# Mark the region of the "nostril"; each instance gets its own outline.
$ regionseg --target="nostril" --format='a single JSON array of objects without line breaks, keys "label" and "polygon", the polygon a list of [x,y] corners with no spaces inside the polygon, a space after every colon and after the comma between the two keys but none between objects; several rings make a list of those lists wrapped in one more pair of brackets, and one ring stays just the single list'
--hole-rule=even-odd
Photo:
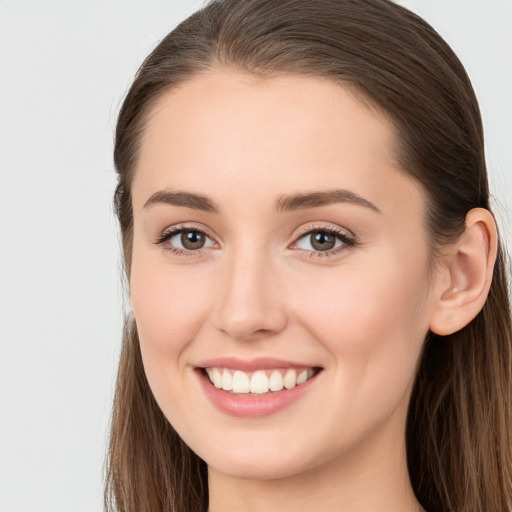
[{"label": "nostril", "polygon": [[221,328],[220,331],[231,338],[235,340],[244,341],[249,341],[262,339],[268,337],[274,336],[279,331],[270,329],[247,329],[243,327],[239,326],[232,326],[227,328]]},{"label": "nostril", "polygon": [[215,323],[218,330],[234,339],[244,341],[256,340],[267,337],[273,336],[281,332],[285,327],[287,322],[284,312],[278,311],[266,311],[262,309],[259,311],[253,310],[251,314],[237,315],[232,312],[225,310],[220,312]]}]

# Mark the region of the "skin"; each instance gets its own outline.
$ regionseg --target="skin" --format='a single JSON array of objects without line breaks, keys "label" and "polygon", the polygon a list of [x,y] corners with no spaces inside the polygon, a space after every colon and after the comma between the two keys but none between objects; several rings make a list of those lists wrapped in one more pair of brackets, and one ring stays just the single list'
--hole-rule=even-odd
[{"label": "skin", "polygon": [[[134,230],[130,293],[147,378],[160,408],[186,443],[209,465],[210,511],[341,510],[351,512],[420,510],[409,481],[405,455],[405,427],[407,408],[421,349],[433,317],[439,317],[441,289],[452,287],[448,270],[429,272],[430,253],[424,222],[425,198],[420,186],[399,170],[394,153],[395,142],[392,124],[339,85],[321,78],[284,76],[261,80],[237,72],[217,70],[201,75],[164,94],[152,112],[145,130],[133,186]],[[281,411],[261,418],[239,418],[222,413],[212,405],[199,383],[196,367],[203,360],[220,356],[281,358],[323,368],[305,395]],[[275,203],[284,196],[344,188],[372,203],[378,210],[359,204],[343,202],[284,212],[275,210]],[[171,226],[201,229],[208,235],[206,247],[185,254],[170,253],[171,242],[154,243]],[[158,202],[145,206],[149,198],[159,191],[187,192],[206,196],[219,207],[218,213]],[[339,252],[327,256],[312,247],[305,231],[334,228],[356,239],[354,247],[341,244]]]}]

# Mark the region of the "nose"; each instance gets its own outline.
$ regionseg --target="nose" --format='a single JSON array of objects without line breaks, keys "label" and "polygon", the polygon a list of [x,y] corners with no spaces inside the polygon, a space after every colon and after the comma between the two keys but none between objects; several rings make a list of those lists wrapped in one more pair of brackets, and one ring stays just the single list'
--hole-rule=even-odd
[{"label": "nose", "polygon": [[220,296],[214,312],[214,324],[217,329],[237,340],[246,341],[254,340],[278,334],[285,328],[287,320],[282,291],[279,286],[278,271],[272,263],[262,255],[253,251],[244,255],[233,255],[225,264],[224,270],[219,277]]}]

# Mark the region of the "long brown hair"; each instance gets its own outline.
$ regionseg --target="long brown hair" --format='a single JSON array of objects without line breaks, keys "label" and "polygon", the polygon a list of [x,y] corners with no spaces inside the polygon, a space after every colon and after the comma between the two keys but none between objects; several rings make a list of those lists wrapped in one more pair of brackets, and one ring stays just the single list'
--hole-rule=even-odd
[{"label": "long brown hair", "polygon": [[[174,29],[144,61],[125,100],[118,118],[114,157],[119,180],[114,200],[121,228],[126,272],[130,276],[133,222],[130,188],[137,163],[138,149],[148,113],[160,95],[201,72],[225,66],[263,77],[284,73],[328,77],[353,91],[392,120],[398,135],[400,169],[421,183],[427,196],[427,225],[433,252],[462,233],[467,212],[474,207],[490,208],[481,120],[477,100],[466,73],[458,58],[433,28],[410,11],[386,0],[213,0]],[[442,338],[429,333],[411,399],[407,424],[407,453],[410,478],[418,500],[428,512],[512,512],[511,320],[504,253],[500,246],[488,300],[476,318],[460,332]],[[126,319],[112,420],[105,490],[105,509],[123,512],[190,512],[206,510],[208,501],[206,465],[183,443],[156,404],[145,377],[135,322]]]}]

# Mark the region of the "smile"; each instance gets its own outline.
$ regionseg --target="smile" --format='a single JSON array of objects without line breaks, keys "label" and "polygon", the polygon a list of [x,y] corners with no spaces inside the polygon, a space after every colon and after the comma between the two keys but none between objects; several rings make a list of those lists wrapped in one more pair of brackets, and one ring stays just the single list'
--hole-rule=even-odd
[{"label": "smile", "polygon": [[303,384],[316,374],[315,368],[305,368],[263,369],[250,372],[219,367],[204,368],[204,370],[210,381],[217,389],[221,389],[236,395],[262,395],[271,392],[278,392],[284,389],[290,390]]},{"label": "smile", "polygon": [[323,367],[313,366],[270,358],[260,358],[250,361],[227,357],[207,360],[195,367],[200,385],[209,401],[222,413],[243,418],[261,418],[278,412],[296,402],[302,402],[302,397],[310,394],[323,371]]}]

